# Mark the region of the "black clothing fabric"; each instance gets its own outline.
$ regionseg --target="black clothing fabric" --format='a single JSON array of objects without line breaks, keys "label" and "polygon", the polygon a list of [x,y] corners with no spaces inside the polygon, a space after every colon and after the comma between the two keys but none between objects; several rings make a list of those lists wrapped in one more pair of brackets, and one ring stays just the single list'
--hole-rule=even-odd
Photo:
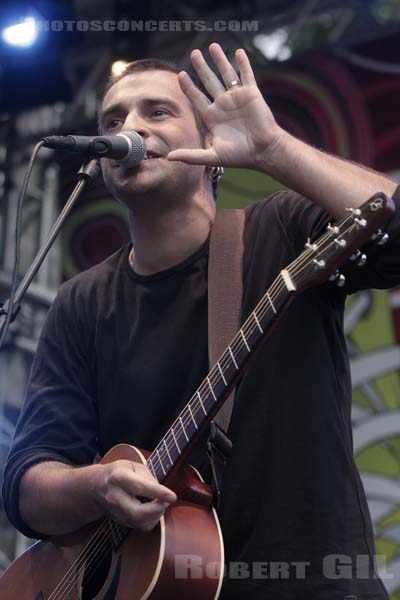
[{"label": "black clothing fabric", "polygon": [[[352,454],[350,373],[342,321],[346,294],[365,288],[387,288],[400,283],[400,232],[399,201],[396,197],[396,215],[386,229],[391,237],[386,247],[368,243],[368,263],[362,269],[348,262],[343,270],[348,281],[343,289],[329,283],[307,290],[298,296],[257,354],[238,386],[229,433],[234,448],[225,472],[219,514],[225,545],[227,572],[221,596],[222,600],[278,598],[282,600],[336,600],[352,594],[364,600],[388,598],[380,580],[373,576],[372,565],[374,551],[372,527],[365,496]],[[18,511],[18,488],[21,477],[29,467],[41,461],[56,460],[75,465],[91,464],[95,455],[123,442],[152,450],[208,372],[207,315],[207,293],[208,239],[191,257],[176,266],[151,276],[140,276],[132,271],[128,259],[130,244],[123,247],[105,261],[63,284],[50,310],[37,349],[27,394],[5,470],[3,494],[7,514],[17,528],[29,536],[40,535],[26,527]],[[244,240],[243,321],[248,317],[277,274],[301,253],[308,238],[317,239],[331,219],[324,210],[292,192],[277,192],[267,199],[246,208]],[[368,579],[351,574],[336,579],[323,560],[333,555],[345,555],[356,565],[355,556],[364,555],[372,571]],[[201,468],[204,457],[204,439],[193,452],[192,463]],[[306,563],[301,574],[296,562]]]}]

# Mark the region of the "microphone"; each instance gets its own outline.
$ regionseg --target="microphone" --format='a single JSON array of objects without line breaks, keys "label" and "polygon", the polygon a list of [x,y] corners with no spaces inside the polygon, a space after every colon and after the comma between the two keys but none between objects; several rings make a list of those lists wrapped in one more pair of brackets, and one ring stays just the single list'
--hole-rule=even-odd
[{"label": "microphone", "polygon": [[130,166],[138,165],[144,158],[146,151],[146,146],[143,138],[138,133],[131,131],[125,131],[116,135],[106,136],[75,136],[71,135],[63,136],[50,136],[43,138],[43,146],[56,150],[62,150],[86,154],[90,158],[98,157],[116,159],[121,163]]}]

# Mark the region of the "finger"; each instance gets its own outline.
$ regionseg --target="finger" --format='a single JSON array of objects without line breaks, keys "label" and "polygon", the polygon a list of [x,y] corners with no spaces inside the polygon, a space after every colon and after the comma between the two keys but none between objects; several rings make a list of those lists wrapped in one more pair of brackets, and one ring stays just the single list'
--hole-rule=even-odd
[{"label": "finger", "polygon": [[120,487],[131,496],[141,496],[152,499],[169,502],[175,502],[177,498],[175,493],[168,488],[158,483],[154,479],[142,476],[136,472],[123,471],[112,482],[116,487]]},{"label": "finger", "polygon": [[124,506],[129,513],[130,513],[130,517],[138,521],[141,521],[150,518],[158,518],[164,514],[166,510],[171,504],[167,502],[160,502],[157,500],[145,503],[142,503],[136,499],[133,499],[128,496],[124,497],[126,498],[121,498],[121,506]]},{"label": "finger", "polygon": [[198,87],[194,84],[190,77],[186,72],[183,71],[178,74],[178,81],[183,92],[188,98],[196,108],[202,115],[210,105],[211,103],[204,93],[200,91]]},{"label": "finger", "polygon": [[[171,502],[176,502],[177,498],[176,494],[171,490],[167,487],[160,484],[156,478],[150,470],[147,465],[139,462],[127,461],[133,470],[138,476],[138,478],[143,477],[150,481],[150,482],[155,483],[157,487],[163,494],[167,494],[166,501]],[[160,499],[163,500],[163,498]]]},{"label": "finger", "polygon": [[157,482],[157,480],[146,464],[138,463],[133,463],[133,468],[136,473],[141,476],[143,476],[153,481]]},{"label": "finger", "polygon": [[173,161],[181,161],[190,164],[198,165],[217,166],[218,164],[218,158],[215,153],[210,149],[179,149],[171,151],[167,154],[166,159]]},{"label": "finger", "polygon": [[158,483],[158,481],[150,470],[147,465],[140,462],[131,461],[129,460],[122,459],[118,462],[123,468],[127,468],[128,473],[132,472],[136,473],[140,476],[142,476],[154,482]]},{"label": "finger", "polygon": [[212,56],[213,60],[218,68],[226,89],[232,81],[241,81],[236,71],[227,58],[225,53],[220,45],[216,43],[212,43],[209,47],[210,55]]},{"label": "finger", "polygon": [[223,94],[226,90],[218,78],[208,65],[205,60],[201,51],[196,49],[191,54],[191,60],[194,67],[197,73],[205,88],[214,99]]},{"label": "finger", "polygon": [[131,497],[122,490],[117,490],[110,499],[109,504],[109,511],[112,517],[125,524],[131,527],[144,528],[150,523],[155,524],[165,512],[170,505],[169,503],[161,503],[157,501],[153,501],[148,503],[142,503],[135,498]]},{"label": "finger", "polygon": [[139,516],[144,517],[146,516],[151,517],[155,517],[160,516],[165,513],[166,509],[172,504],[168,502],[159,502],[158,500],[154,500],[154,501],[146,503],[139,503],[135,510]]},{"label": "finger", "polygon": [[235,54],[237,66],[238,66],[240,73],[241,80],[243,85],[257,85],[253,70],[250,62],[246,53],[244,49],[238,49]]},{"label": "finger", "polygon": [[162,504],[160,508],[157,512],[148,514],[141,514],[138,518],[138,520],[133,522],[133,527],[143,531],[149,531],[153,529],[159,522],[161,518],[165,513],[169,505],[167,504]]},{"label": "finger", "polygon": [[[171,492],[168,496],[168,504],[173,503],[171,502],[176,502],[177,498],[176,494],[169,488],[158,483],[158,481],[153,474],[149,469],[146,464],[139,463],[135,463],[135,470],[139,476],[142,476],[153,482],[156,482],[162,490],[166,491],[166,493]],[[148,497],[137,494],[137,498],[142,502],[155,501],[159,500],[148,498]]]}]

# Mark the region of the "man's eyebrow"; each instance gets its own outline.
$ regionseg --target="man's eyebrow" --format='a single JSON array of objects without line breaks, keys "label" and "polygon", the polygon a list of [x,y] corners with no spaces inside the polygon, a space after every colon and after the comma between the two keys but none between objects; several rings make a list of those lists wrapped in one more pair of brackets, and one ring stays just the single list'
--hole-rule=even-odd
[{"label": "man's eyebrow", "polygon": [[99,115],[99,121],[101,122],[110,114],[114,114],[112,113],[123,111],[123,104],[119,103],[115,104],[110,106],[110,107],[103,111],[100,108]]},{"label": "man's eyebrow", "polygon": [[143,100],[143,104],[148,107],[152,107],[159,104],[164,104],[169,106],[173,109],[178,112],[181,112],[181,108],[180,105],[168,97],[160,97],[162,96]]},{"label": "man's eyebrow", "polygon": [[[145,107],[150,108],[159,104],[164,104],[168,106],[173,110],[177,112],[181,113],[181,108],[179,104],[167,97],[163,97],[154,97],[142,100],[141,102]],[[99,112],[99,121],[103,122],[108,115],[119,112],[123,112],[127,108],[121,103],[117,103],[110,106],[105,110]]]}]

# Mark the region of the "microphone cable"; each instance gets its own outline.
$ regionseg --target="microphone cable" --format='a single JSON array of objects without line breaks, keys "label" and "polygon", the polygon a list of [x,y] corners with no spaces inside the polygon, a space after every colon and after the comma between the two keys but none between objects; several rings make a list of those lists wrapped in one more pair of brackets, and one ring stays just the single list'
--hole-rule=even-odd
[{"label": "microphone cable", "polygon": [[0,308],[0,315],[6,315],[0,335],[0,353],[2,349],[13,315],[13,307],[15,295],[17,287],[17,280],[20,262],[20,256],[22,212],[24,198],[35,160],[40,149],[44,143],[42,139],[35,146],[32,152],[23,183],[17,202],[17,212],[15,230],[15,237],[14,244],[15,252],[11,283],[10,294],[9,300]]}]

